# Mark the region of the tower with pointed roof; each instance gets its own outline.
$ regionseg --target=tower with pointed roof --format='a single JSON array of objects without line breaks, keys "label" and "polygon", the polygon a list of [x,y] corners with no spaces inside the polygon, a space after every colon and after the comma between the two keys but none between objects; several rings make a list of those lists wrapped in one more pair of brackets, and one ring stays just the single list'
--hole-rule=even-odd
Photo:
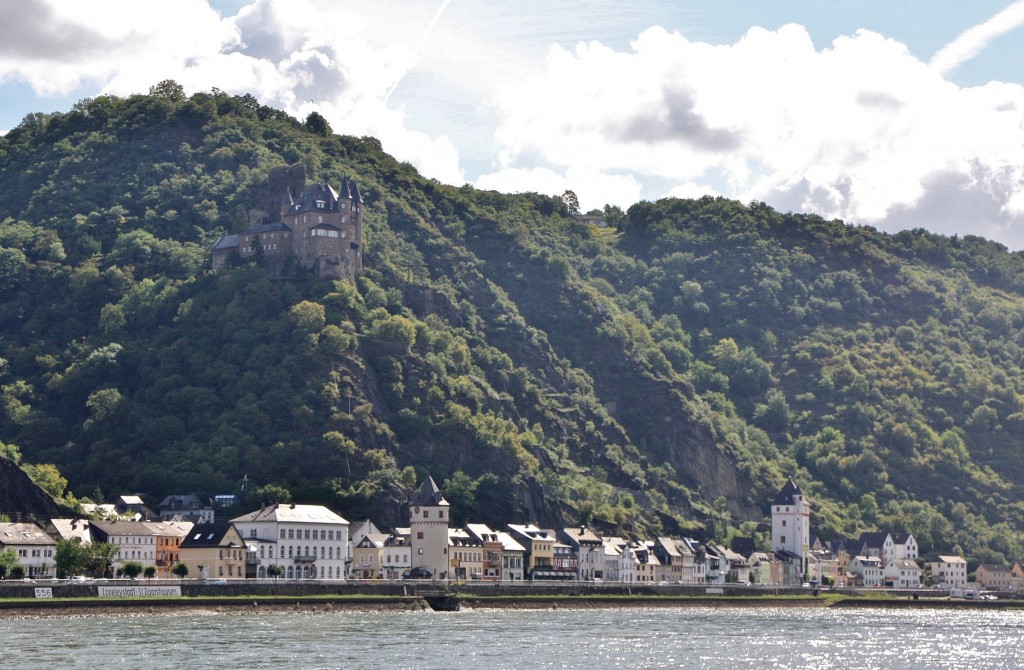
[{"label": "tower with pointed roof", "polygon": [[775,552],[793,555],[802,558],[804,571],[806,571],[806,563],[809,552],[810,536],[809,532],[810,506],[798,485],[790,478],[772,502],[772,547]]},{"label": "tower with pointed roof", "polygon": [[282,204],[282,220],[293,232],[293,251],[300,265],[305,268],[312,268],[321,277],[347,278],[354,279],[361,270],[362,248],[362,203],[358,185],[344,178],[338,192],[329,183],[320,183],[307,186],[298,195],[289,191],[284,194]]},{"label": "tower with pointed roof", "polygon": [[428,570],[435,579],[449,579],[449,561],[448,550],[449,504],[444,498],[432,477],[428,477],[414,495],[409,505],[412,564],[412,568],[422,568]]},{"label": "tower with pointed roof", "polygon": [[300,267],[313,270],[319,277],[355,279],[362,269],[362,197],[355,180],[343,179],[338,190],[326,182],[306,185],[304,166],[297,165],[272,169],[268,177],[268,191],[275,202],[261,204],[250,212],[250,228],[244,232],[221,237],[213,247],[212,269],[223,267],[233,253],[244,259],[258,255],[265,272],[271,275],[282,275],[288,261],[297,262]]}]

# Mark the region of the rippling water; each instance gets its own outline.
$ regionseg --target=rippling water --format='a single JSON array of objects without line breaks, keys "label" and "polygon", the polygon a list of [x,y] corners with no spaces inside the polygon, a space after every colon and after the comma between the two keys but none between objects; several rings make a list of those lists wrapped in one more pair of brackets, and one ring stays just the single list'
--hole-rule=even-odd
[{"label": "rippling water", "polygon": [[470,669],[525,668],[716,668],[723,670],[754,668],[845,668],[872,669],[945,668],[968,670],[1024,667],[1024,614],[1015,611],[761,608],[684,608],[569,610],[476,610],[453,613],[415,612],[345,612],[65,618],[0,620],[1,660],[4,668],[91,668],[276,668],[284,670],[303,668]]}]

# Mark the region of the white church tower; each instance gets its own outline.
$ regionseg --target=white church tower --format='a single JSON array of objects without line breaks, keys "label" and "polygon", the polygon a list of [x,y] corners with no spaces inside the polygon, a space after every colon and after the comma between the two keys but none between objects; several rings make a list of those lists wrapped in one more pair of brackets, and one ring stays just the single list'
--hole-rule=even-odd
[{"label": "white church tower", "polygon": [[799,556],[802,560],[802,570],[806,573],[809,551],[810,535],[809,531],[810,505],[791,477],[778,494],[772,504],[772,547],[774,551]]},{"label": "white church tower", "polygon": [[416,492],[410,504],[411,564],[412,568],[424,568],[430,572],[435,579],[447,579],[449,570],[448,541],[449,513],[449,504],[442,496],[432,477],[428,477]]}]

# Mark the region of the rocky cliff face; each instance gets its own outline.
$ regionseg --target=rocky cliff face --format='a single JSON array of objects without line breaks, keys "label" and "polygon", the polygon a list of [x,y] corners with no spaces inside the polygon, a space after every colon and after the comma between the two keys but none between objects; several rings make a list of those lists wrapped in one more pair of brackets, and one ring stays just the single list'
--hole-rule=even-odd
[{"label": "rocky cliff face", "polygon": [[7,514],[13,522],[22,519],[59,517],[62,511],[53,498],[28,477],[15,463],[5,458],[0,457],[0,513]]},{"label": "rocky cliff face", "polygon": [[[610,429],[589,447],[598,452],[601,448],[601,440],[631,444],[650,467],[668,463],[676,470],[686,485],[713,498],[725,495],[728,512],[736,520],[759,520],[763,514],[750,496],[753,485],[710,431],[696,419],[692,402],[693,388],[653,373],[635,354],[630,356],[622,342],[608,335],[613,319],[603,306],[567,284],[539,283],[530,279],[542,275],[544,267],[533,259],[522,258],[516,268],[529,268],[532,272],[509,271],[510,265],[498,263],[500,256],[490,257],[491,279],[511,296],[528,322],[546,333],[550,344],[547,366],[534,361],[532,366],[551,371],[547,378],[554,378],[553,362],[564,357],[586,372],[593,381],[595,392],[618,425],[617,430]],[[628,482],[616,481],[614,466],[609,472],[609,480],[629,488]],[[505,350],[515,355],[514,346],[507,346]],[[478,249],[484,256],[487,249]]]}]

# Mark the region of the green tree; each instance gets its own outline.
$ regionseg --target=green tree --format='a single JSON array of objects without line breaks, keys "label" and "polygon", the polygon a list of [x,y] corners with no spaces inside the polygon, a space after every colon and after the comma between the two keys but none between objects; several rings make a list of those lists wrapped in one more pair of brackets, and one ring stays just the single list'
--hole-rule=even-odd
[{"label": "green tree", "polygon": [[303,301],[293,306],[290,310],[290,314],[294,322],[297,327],[308,332],[317,332],[324,327],[325,321],[325,310],[324,306],[318,303],[310,301]]},{"label": "green tree", "polygon": [[283,576],[285,571],[283,566],[277,564],[273,564],[267,567],[267,575],[274,578],[279,578]]},{"label": "green tree", "polygon": [[80,537],[71,537],[71,538],[59,540],[55,550],[55,561],[57,577],[64,578],[74,575],[88,566],[90,556],[89,546],[83,545]]},{"label": "green tree", "polygon": [[167,98],[175,102],[180,102],[186,99],[184,88],[178,83],[171,79],[166,79],[150,87],[149,92],[151,96]]},{"label": "green tree", "polygon": [[317,135],[328,137],[333,134],[332,129],[325,117],[313,110],[307,117],[304,124],[307,130]]},{"label": "green tree", "polygon": [[567,209],[569,214],[573,216],[578,216],[580,213],[580,205],[579,200],[575,192],[571,190],[567,190],[562,194],[561,198]]},{"label": "green tree", "polygon": [[106,577],[111,564],[119,553],[120,549],[119,545],[102,542],[94,542],[89,545],[90,556],[89,557],[89,567],[97,577]]},{"label": "green tree", "polygon": [[468,519],[473,517],[477,511],[477,503],[476,496],[477,482],[458,469],[452,476],[444,481],[442,488],[446,498],[451,504],[451,517],[454,524],[461,526]]},{"label": "green tree", "polygon": [[121,565],[119,569],[124,575],[130,579],[134,579],[142,573],[144,567],[139,561],[128,561]]},{"label": "green tree", "polygon": [[144,570],[144,574],[145,578],[150,579],[155,578],[157,571],[155,566],[146,566]]},{"label": "green tree", "polygon": [[282,486],[274,484],[267,484],[257,489],[253,494],[254,498],[262,505],[271,505],[277,503],[283,504],[291,502],[292,498],[291,492]]},{"label": "green tree", "polygon": [[52,464],[23,464],[21,467],[31,479],[54,498],[59,499],[63,498],[66,490],[68,482],[60,473],[56,466]]},{"label": "green tree", "polygon": [[21,565],[18,555],[13,549],[8,549],[0,553],[0,579],[5,579],[9,577],[13,577],[13,572],[15,568]]},{"label": "green tree", "polygon": [[171,570],[172,574],[173,574],[180,578],[185,578],[189,574],[189,570],[188,566],[184,563],[179,562],[174,565]]}]

